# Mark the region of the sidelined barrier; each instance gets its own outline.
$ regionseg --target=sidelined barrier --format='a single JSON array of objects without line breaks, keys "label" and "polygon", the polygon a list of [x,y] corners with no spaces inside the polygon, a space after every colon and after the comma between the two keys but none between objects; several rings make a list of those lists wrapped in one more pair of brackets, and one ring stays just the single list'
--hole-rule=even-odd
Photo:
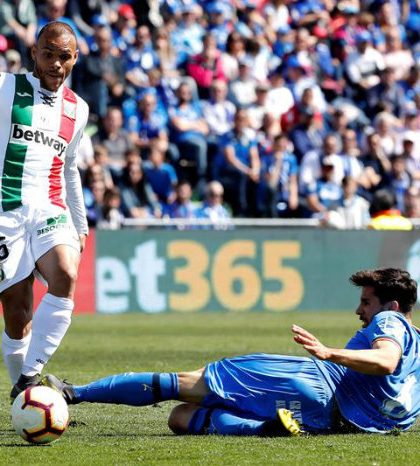
[{"label": "sidelined barrier", "polygon": [[129,230],[96,232],[96,289],[95,300],[97,313],[120,313],[131,311],[158,313],[167,311],[182,312],[223,311],[245,312],[252,311],[267,311],[280,312],[290,310],[310,311],[315,310],[353,310],[357,304],[358,294],[347,282],[349,275],[358,269],[391,266],[406,268],[420,282],[420,234],[418,230],[409,232],[344,231],[292,228],[246,228],[226,230]]}]

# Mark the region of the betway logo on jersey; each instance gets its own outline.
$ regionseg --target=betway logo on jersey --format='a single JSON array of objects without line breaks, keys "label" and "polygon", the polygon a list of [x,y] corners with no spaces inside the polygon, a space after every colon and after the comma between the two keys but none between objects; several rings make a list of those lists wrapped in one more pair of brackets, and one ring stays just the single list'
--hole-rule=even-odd
[{"label": "betway logo on jersey", "polygon": [[59,157],[61,157],[67,147],[67,143],[60,138],[52,136],[50,132],[37,129],[35,130],[31,127],[19,124],[13,124],[10,142],[20,144],[28,143],[29,144],[33,143],[38,144],[52,148],[56,152]]}]

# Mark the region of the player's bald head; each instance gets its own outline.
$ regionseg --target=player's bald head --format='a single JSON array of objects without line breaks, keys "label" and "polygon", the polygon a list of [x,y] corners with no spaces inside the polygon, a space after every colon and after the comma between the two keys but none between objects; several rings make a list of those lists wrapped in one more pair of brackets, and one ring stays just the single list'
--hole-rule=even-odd
[{"label": "player's bald head", "polygon": [[66,23],[59,21],[54,21],[48,23],[42,27],[38,34],[37,38],[38,42],[42,39],[46,39],[54,37],[63,36],[69,38],[72,43],[74,41],[75,48],[77,41],[76,36],[74,30]]}]

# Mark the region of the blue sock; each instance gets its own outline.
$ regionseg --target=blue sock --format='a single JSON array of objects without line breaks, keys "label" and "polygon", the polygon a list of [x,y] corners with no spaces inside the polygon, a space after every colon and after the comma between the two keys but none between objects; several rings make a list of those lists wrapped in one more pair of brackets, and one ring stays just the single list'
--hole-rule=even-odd
[{"label": "blue sock", "polygon": [[245,418],[238,415],[230,411],[221,409],[213,409],[201,408],[195,412],[190,422],[188,429],[191,434],[211,434],[226,435],[249,436],[259,436],[262,432],[264,421]]},{"label": "blue sock", "polygon": [[73,386],[76,402],[93,402],[102,403],[123,404],[137,406],[144,406],[153,404],[161,401],[173,399],[178,399],[179,389],[177,373],[124,373],[103,378],[86,385],[80,386]]}]

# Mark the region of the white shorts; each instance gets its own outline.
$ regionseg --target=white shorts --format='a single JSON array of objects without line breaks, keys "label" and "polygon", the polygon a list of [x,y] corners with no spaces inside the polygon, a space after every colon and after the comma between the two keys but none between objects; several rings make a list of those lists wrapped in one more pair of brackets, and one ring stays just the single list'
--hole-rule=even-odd
[{"label": "white shorts", "polygon": [[37,260],[55,246],[63,244],[75,248],[79,253],[80,249],[79,238],[71,218],[70,212],[59,207],[52,206],[45,210],[23,206],[11,211],[0,213],[0,293],[31,275],[34,271]]}]

